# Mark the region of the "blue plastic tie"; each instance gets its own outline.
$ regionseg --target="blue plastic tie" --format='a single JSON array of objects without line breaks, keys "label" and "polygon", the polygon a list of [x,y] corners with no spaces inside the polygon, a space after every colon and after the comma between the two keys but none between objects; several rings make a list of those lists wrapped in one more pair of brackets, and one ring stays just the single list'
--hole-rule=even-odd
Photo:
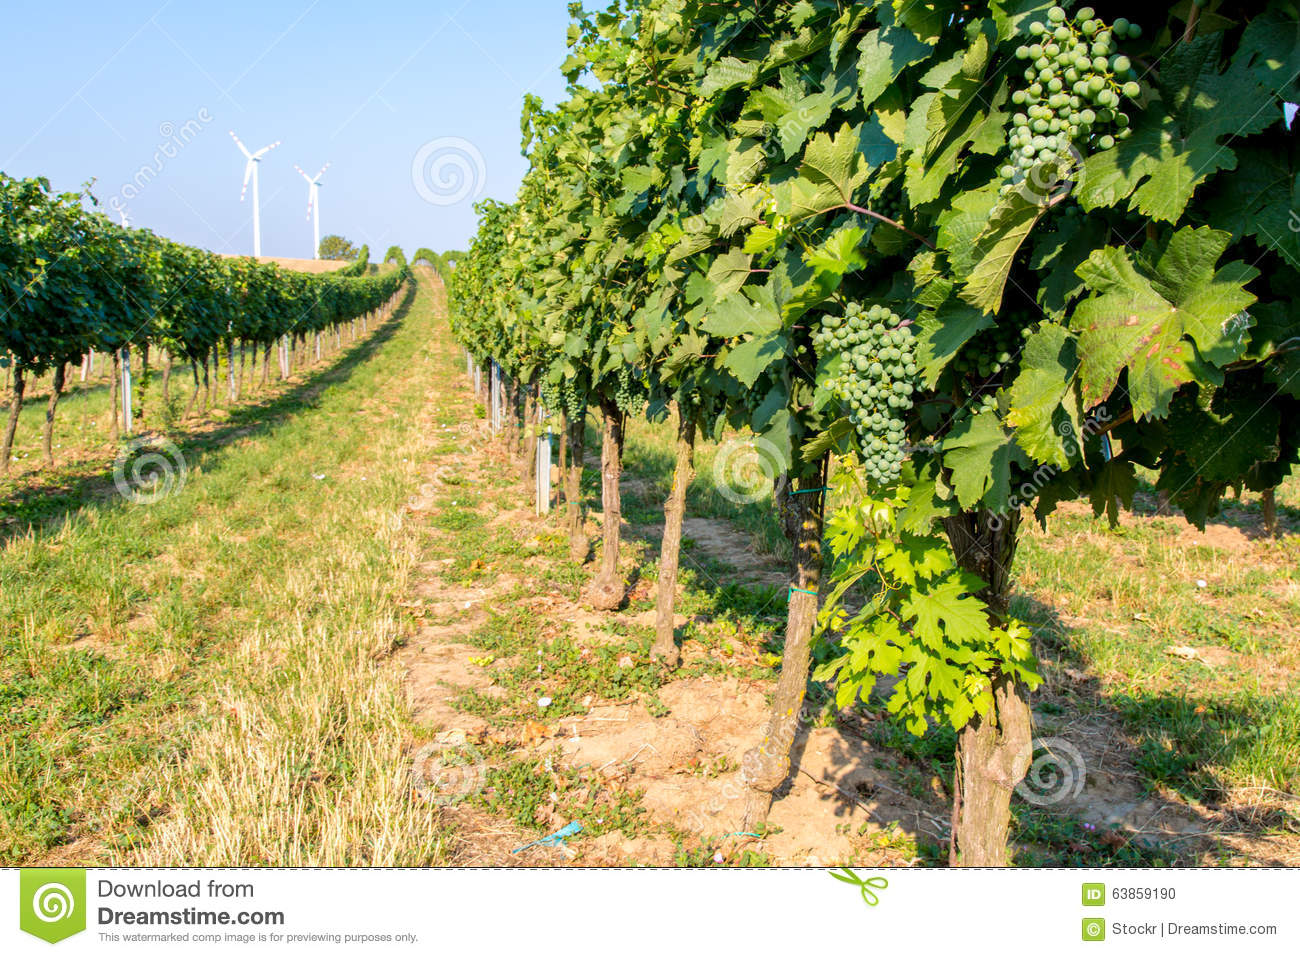
[{"label": "blue plastic tie", "polygon": [[573,821],[551,834],[539,839],[523,845],[515,849],[510,853],[515,854],[536,846],[555,847],[564,845],[566,839],[575,836],[583,830],[584,824],[579,821]]}]

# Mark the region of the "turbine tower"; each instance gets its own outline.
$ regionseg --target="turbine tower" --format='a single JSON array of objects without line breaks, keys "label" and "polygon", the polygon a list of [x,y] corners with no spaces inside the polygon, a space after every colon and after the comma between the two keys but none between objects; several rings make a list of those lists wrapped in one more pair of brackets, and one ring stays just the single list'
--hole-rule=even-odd
[{"label": "turbine tower", "polygon": [[260,208],[258,167],[262,158],[271,150],[281,144],[279,140],[255,152],[250,152],[232,130],[230,135],[247,160],[241,193],[241,203],[244,199],[251,176],[253,188],[253,212],[254,256],[261,257]]},{"label": "turbine tower", "polygon": [[300,167],[295,164],[295,168],[307,182],[309,186],[307,217],[311,221],[314,215],[313,238],[314,238],[312,259],[319,259],[320,236],[319,197],[320,181],[331,163],[327,162],[315,176],[311,177]]}]

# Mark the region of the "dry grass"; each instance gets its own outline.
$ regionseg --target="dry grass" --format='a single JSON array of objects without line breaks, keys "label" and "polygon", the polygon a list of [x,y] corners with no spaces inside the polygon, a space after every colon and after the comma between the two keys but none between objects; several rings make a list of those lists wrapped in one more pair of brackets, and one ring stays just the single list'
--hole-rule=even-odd
[{"label": "dry grass", "polygon": [[400,605],[419,546],[419,527],[400,519],[402,505],[418,491],[413,463],[425,448],[414,414],[423,406],[435,290],[424,284],[406,319],[264,408],[243,412],[229,427],[181,444],[190,469],[184,489],[153,506],[133,508],[112,496],[48,518],[0,549],[0,660],[5,694],[0,703],[0,857],[7,863],[171,865],[428,865],[446,861],[446,832],[434,808],[411,800],[409,749],[413,731],[394,651],[411,629]]}]

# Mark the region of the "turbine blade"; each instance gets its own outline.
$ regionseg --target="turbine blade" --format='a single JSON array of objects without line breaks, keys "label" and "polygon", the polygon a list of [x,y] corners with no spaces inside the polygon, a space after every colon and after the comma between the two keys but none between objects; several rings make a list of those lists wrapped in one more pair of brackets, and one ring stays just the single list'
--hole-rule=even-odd
[{"label": "turbine blade", "polygon": [[294,163],[294,169],[310,184],[312,180],[301,167]]},{"label": "turbine blade", "polygon": [[318,173],[315,178],[318,182],[322,178],[324,174],[331,164],[328,161],[321,169]]},{"label": "turbine blade", "polygon": [[241,151],[246,157],[251,159],[251,154],[242,142],[236,135],[232,129],[229,133],[232,138]]},{"label": "turbine blade", "polygon": [[240,202],[244,201],[249,181],[253,173],[255,160],[251,157],[246,165],[241,191]]}]

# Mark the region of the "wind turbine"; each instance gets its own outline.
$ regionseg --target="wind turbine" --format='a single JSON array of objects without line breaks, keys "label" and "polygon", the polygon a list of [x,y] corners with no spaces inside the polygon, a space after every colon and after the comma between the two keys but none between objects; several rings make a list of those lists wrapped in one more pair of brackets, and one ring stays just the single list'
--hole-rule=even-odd
[{"label": "wind turbine", "polygon": [[262,158],[271,150],[281,144],[279,140],[255,152],[250,152],[239,139],[232,130],[230,134],[235,143],[247,159],[241,193],[241,203],[244,199],[251,176],[253,187],[253,210],[254,256],[261,257],[260,209],[258,167]]},{"label": "wind turbine", "polygon": [[320,181],[330,164],[327,162],[315,176],[311,177],[300,167],[295,164],[295,168],[307,182],[309,186],[309,198],[307,212],[307,218],[312,219],[314,214],[314,223],[313,234],[314,238],[313,251],[313,259],[319,259],[320,236],[319,193]]}]

